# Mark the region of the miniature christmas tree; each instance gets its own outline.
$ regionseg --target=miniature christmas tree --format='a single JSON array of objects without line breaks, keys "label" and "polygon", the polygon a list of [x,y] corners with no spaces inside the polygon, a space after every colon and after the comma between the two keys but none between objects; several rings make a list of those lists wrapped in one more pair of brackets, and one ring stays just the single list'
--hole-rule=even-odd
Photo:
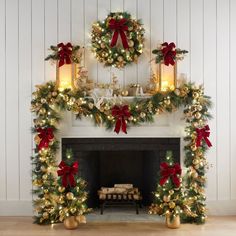
[{"label": "miniature christmas tree", "polygon": [[[86,205],[87,193],[85,189],[86,187],[86,182],[78,176],[78,161],[73,162],[73,154],[71,149],[66,150],[66,151],[66,160],[61,162],[58,167],[60,168],[57,172],[59,177],[58,181],[57,198],[59,213],[59,220],[62,222],[67,218],[71,216],[75,216],[77,220],[81,219],[84,214],[89,211]],[[81,220],[84,221],[84,219]]]},{"label": "miniature christmas tree", "polygon": [[155,198],[155,202],[151,206],[149,212],[151,214],[156,214],[169,217],[172,219],[177,216],[179,216],[182,212],[183,199],[183,195],[181,173],[181,168],[179,164],[173,162],[173,155],[172,151],[167,151],[166,153],[165,162],[160,163],[160,177],[159,182],[157,186],[156,192],[154,192]]}]

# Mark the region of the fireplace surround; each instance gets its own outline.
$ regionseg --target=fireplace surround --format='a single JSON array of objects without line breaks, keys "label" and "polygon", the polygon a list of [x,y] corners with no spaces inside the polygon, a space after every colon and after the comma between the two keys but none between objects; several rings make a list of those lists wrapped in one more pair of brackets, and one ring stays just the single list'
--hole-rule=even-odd
[{"label": "fireplace surround", "polygon": [[66,149],[71,148],[74,154],[74,159],[79,161],[79,175],[88,182],[88,190],[89,194],[88,201],[88,206],[95,208],[99,206],[99,201],[97,191],[102,187],[110,187],[115,184],[130,183],[140,189],[143,197],[142,204],[147,207],[153,200],[153,195],[152,193],[156,187],[160,163],[164,158],[167,150],[172,150],[176,162],[180,162],[180,138],[62,138],[62,159],[65,158],[65,153]]}]

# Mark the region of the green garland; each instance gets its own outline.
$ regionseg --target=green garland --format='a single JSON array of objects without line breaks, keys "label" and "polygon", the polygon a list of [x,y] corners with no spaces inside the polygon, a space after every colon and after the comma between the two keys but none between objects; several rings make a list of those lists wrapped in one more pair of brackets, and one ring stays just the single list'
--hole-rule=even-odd
[{"label": "green garland", "polygon": [[164,42],[151,52],[156,55],[155,58],[155,63],[164,63],[168,65],[171,64],[169,60],[171,60],[173,64],[174,65],[178,60],[182,60],[184,57],[188,52],[187,50],[183,50],[175,47],[177,46],[172,42],[170,43]]},{"label": "green garland", "polygon": [[[35,186],[34,193],[38,196],[35,201],[36,222],[42,224],[53,223],[59,221],[59,210],[55,195],[57,184],[55,175],[56,169],[56,152],[58,149],[58,141],[55,137],[50,140],[48,148],[40,150],[38,144],[40,140],[37,132],[38,128],[51,128],[55,134],[60,118],[61,111],[68,110],[73,112],[77,118],[87,117],[91,117],[96,125],[104,124],[108,129],[112,129],[116,123],[116,119],[112,114],[112,107],[115,105],[110,101],[103,102],[99,108],[94,104],[93,99],[84,96],[81,91],[72,91],[69,89],[62,91],[58,91],[54,82],[49,82],[44,85],[37,86],[37,90],[33,93],[33,97],[31,109],[35,114],[33,131],[35,134],[36,147],[35,148],[35,154],[33,158],[33,185]],[[138,125],[145,122],[152,122],[155,115],[167,112],[172,112],[181,107],[184,107],[184,116],[186,121],[185,154],[185,165],[188,170],[185,179],[185,189],[186,202],[194,216],[185,216],[183,221],[187,222],[204,223],[206,218],[205,199],[205,195],[204,191],[206,179],[205,173],[206,173],[207,162],[205,156],[208,147],[203,140],[199,147],[196,147],[196,128],[202,128],[207,124],[210,117],[208,110],[211,104],[210,98],[204,95],[202,87],[198,87],[193,84],[189,83],[183,85],[179,88],[165,94],[157,93],[151,97],[143,99],[139,98],[135,98],[129,105],[130,116],[127,120],[127,125]],[[45,220],[44,214],[48,216]]]},{"label": "green garland", "polygon": [[[71,61],[72,62],[76,64],[80,63],[81,59],[81,53],[78,51],[82,48],[78,45],[71,45],[71,55],[69,55],[69,57]],[[52,61],[59,61],[60,59],[60,54],[59,52],[61,48],[60,44],[59,44],[56,46],[51,45],[50,48],[51,52],[52,50],[52,54],[49,54],[45,59],[45,61],[51,60]],[[66,47],[66,44],[65,45]]]},{"label": "green garland", "polygon": [[[130,14],[126,12],[111,12],[104,21],[98,21],[93,24],[92,29],[91,38],[92,36],[91,44],[92,42],[92,50],[95,54],[95,55],[99,62],[104,63],[105,66],[111,66],[119,68],[123,68],[125,66],[133,62],[137,62],[138,58],[143,52],[144,34],[145,30],[142,26],[141,21],[139,20],[132,19]],[[118,20],[125,19],[128,21],[124,24],[129,29],[125,33],[128,43],[128,48],[126,49],[122,46],[115,45],[114,48],[110,46],[114,32],[115,31],[109,28],[109,23],[111,19]]]}]

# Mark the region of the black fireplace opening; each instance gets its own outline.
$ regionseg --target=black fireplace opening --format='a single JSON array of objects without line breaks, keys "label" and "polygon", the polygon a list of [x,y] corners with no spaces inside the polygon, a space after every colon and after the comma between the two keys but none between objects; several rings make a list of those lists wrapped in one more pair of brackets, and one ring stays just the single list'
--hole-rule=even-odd
[{"label": "black fireplace opening", "polygon": [[88,184],[87,189],[89,193],[88,198],[88,206],[94,208],[99,206],[98,190],[102,187],[112,187],[116,184],[133,184],[134,187],[139,189],[142,195],[142,205],[147,206],[153,202],[153,192],[155,191],[157,184],[160,162],[164,160],[166,151],[172,149],[174,158],[176,162],[180,162],[180,138],[62,138],[62,159],[65,158],[66,149],[72,149],[74,156],[74,160],[79,161],[79,176],[87,181]]}]

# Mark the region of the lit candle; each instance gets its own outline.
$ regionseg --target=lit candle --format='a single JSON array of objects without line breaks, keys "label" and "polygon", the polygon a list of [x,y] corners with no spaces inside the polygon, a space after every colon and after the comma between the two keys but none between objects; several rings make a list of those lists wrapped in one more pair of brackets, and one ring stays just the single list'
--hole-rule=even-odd
[{"label": "lit candle", "polygon": [[161,67],[160,80],[161,78],[161,86],[160,90],[164,92],[171,91],[173,91],[175,88],[175,76],[176,71],[175,70],[175,66],[166,66],[162,64]]},{"label": "lit candle", "polygon": [[72,64],[64,64],[63,66],[59,67],[58,68],[58,89],[61,91],[68,88],[71,89],[72,89],[72,79],[73,75],[72,68]]}]

